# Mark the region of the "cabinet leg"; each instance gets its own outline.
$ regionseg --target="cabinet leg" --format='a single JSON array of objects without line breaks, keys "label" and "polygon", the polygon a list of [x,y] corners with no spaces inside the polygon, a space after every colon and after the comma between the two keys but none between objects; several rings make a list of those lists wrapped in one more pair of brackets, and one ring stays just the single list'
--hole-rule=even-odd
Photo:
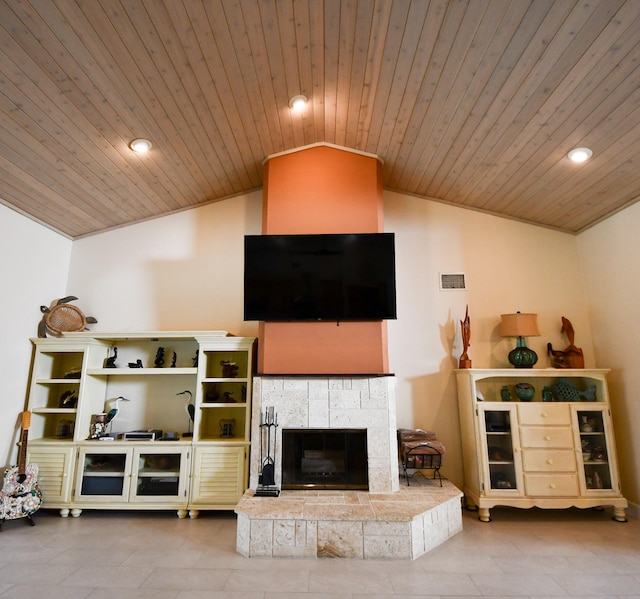
[{"label": "cabinet leg", "polygon": [[195,510],[191,509],[193,510],[189,510],[189,516],[191,519],[195,519],[198,518],[199,514],[199,510]]},{"label": "cabinet leg", "polygon": [[61,508],[59,512],[60,517],[65,518],[66,518],[69,516],[69,512],[70,512],[69,508]]},{"label": "cabinet leg", "polygon": [[83,509],[79,509],[75,508],[77,509],[73,509],[70,511],[70,515],[74,518],[78,518],[81,514]]},{"label": "cabinet leg", "polygon": [[491,522],[490,514],[490,510],[487,508],[479,508],[479,520],[483,522]]},{"label": "cabinet leg", "polygon": [[627,522],[626,514],[624,508],[616,507],[614,507],[614,513],[613,518],[615,521],[622,522]]},{"label": "cabinet leg", "polygon": [[184,509],[181,509],[177,511],[177,517],[181,519],[185,519],[187,517],[188,511]]}]

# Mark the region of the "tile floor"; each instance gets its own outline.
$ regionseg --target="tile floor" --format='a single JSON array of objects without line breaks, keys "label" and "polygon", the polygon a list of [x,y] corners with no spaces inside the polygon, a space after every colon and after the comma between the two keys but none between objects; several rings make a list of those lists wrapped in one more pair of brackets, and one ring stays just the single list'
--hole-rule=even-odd
[{"label": "tile floor", "polygon": [[614,523],[609,512],[570,510],[549,511],[494,508],[491,523],[479,523],[476,513],[464,511],[462,532],[429,553],[413,561],[367,561],[340,559],[276,559],[245,558],[235,553],[235,515],[230,512],[203,512],[198,520],[181,520],[168,512],[127,512],[85,511],[79,519],[61,519],[55,511],[42,511],[36,515],[36,527],[30,528],[21,521],[5,522],[0,533],[0,598],[181,599],[211,598],[264,599],[304,597],[316,599],[380,599],[392,597],[432,598],[480,597],[503,598],[580,597],[585,599],[640,598],[640,520]]}]

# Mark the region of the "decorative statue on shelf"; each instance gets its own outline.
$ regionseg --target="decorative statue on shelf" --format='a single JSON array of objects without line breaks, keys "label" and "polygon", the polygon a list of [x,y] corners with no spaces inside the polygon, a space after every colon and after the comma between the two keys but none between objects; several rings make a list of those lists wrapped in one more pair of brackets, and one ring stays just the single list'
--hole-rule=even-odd
[{"label": "decorative statue on shelf", "polygon": [[552,367],[557,368],[584,368],[584,358],[582,349],[574,346],[574,330],[570,321],[566,318],[562,316],[562,325],[561,332],[566,334],[570,345],[564,351],[558,350],[554,350],[550,341],[547,345],[548,354],[550,358]]},{"label": "decorative statue on shelf", "polygon": [[128,364],[129,368],[143,368],[143,364],[141,359],[137,359],[136,362],[129,362]]},{"label": "decorative statue on shelf", "polygon": [[128,402],[130,400],[122,396],[120,396],[112,400],[108,400],[107,404],[108,403],[113,402],[113,407],[106,413],[105,422],[105,426],[109,424],[109,431],[111,431],[112,423],[113,421],[120,412],[119,402],[124,401]]},{"label": "decorative statue on shelf", "polygon": [[113,349],[113,356],[107,357],[107,358],[105,362],[105,368],[117,368],[117,364],[116,363],[118,353],[118,349],[115,345],[112,349]]},{"label": "decorative statue on shelf", "polygon": [[186,437],[193,437],[192,424],[195,419],[195,407],[192,401],[192,394],[190,390],[185,390],[176,394],[177,395],[186,395],[185,411],[187,412],[189,418],[188,421],[188,431],[181,436]]},{"label": "decorative statue on shelf", "polygon": [[161,368],[164,366],[165,360],[165,348],[163,347],[159,347],[157,351],[155,359],[154,364],[156,368]]},{"label": "decorative statue on shelf", "polygon": [[75,409],[77,406],[78,397],[75,391],[67,390],[61,395],[59,403],[59,408],[68,408]]},{"label": "decorative statue on shelf", "polygon": [[175,351],[174,351],[172,356],[171,367],[171,368],[175,368],[176,367],[177,355]]},{"label": "decorative statue on shelf", "polygon": [[467,304],[465,316],[465,319],[460,321],[463,346],[463,352],[460,357],[459,362],[459,368],[472,368],[472,362],[468,355],[468,349],[470,346],[471,329],[470,324],[470,319],[468,313],[468,306]]},{"label": "decorative statue on shelf", "polygon": [[226,438],[235,436],[235,428],[236,420],[232,418],[233,419],[221,419],[219,422],[220,432],[220,436]]},{"label": "decorative statue on shelf", "polygon": [[232,361],[221,361],[220,363],[222,366],[222,374],[223,378],[233,378],[237,377],[239,369],[238,365]]}]

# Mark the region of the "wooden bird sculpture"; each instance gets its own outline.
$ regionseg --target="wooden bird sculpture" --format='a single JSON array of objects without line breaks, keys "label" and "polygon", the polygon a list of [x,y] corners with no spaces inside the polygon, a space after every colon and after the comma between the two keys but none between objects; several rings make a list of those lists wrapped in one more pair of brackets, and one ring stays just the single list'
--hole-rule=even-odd
[{"label": "wooden bird sculpture", "polygon": [[550,357],[552,366],[556,368],[584,368],[584,358],[582,349],[574,346],[574,330],[570,321],[566,318],[562,316],[562,325],[561,332],[565,334],[569,341],[569,345],[564,351],[560,350],[554,350],[550,341],[547,345],[548,354]]},{"label": "wooden bird sculpture", "polygon": [[465,319],[460,321],[463,346],[463,351],[459,360],[459,368],[471,368],[472,362],[468,355],[468,348],[470,347],[471,329],[470,318],[468,312],[468,306],[467,304],[465,316]]}]

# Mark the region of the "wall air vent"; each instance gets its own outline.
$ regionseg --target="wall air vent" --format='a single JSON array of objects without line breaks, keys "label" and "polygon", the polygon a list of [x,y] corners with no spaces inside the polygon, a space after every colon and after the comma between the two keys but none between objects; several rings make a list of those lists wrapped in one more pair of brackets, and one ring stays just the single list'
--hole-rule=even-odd
[{"label": "wall air vent", "polygon": [[466,280],[465,273],[440,273],[440,290],[466,290]]}]

